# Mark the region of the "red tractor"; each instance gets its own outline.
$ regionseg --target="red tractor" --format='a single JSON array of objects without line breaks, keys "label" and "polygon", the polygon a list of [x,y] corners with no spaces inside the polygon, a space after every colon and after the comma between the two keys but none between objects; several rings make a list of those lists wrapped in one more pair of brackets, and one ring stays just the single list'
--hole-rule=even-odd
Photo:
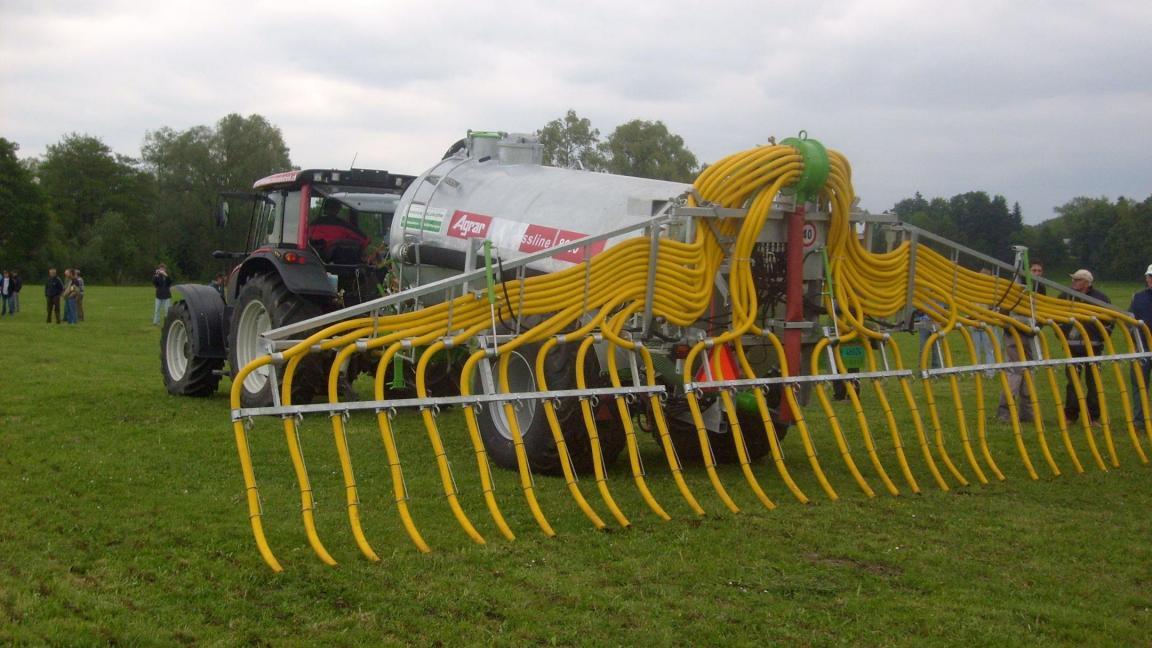
[{"label": "red tractor", "polygon": [[[387,276],[387,240],[397,202],[414,177],[374,170],[356,169],[348,170],[306,170],[278,173],[255,182],[252,193],[222,192],[216,216],[218,226],[224,226],[238,203],[251,214],[245,251],[215,251],[213,258],[240,261],[231,271],[222,291],[208,285],[182,284],[173,287],[184,297],[173,305],[164,324],[161,340],[161,369],[167,390],[174,395],[205,396],[215,393],[227,362],[233,377],[239,368],[268,352],[260,337],[266,331],[379,297]],[[326,390],[329,358],[321,356],[298,369],[293,384],[293,402],[304,403]],[[241,402],[246,408],[272,404],[272,367],[265,367],[244,379]],[[359,367],[346,368],[346,381],[355,377]]]}]

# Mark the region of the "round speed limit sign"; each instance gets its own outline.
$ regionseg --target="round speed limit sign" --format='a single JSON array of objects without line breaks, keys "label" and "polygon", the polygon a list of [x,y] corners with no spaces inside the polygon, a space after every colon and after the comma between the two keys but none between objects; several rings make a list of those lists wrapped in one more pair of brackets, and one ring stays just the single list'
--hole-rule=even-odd
[{"label": "round speed limit sign", "polygon": [[817,237],[817,233],[815,225],[811,223],[805,223],[802,230],[802,235],[803,245],[805,249],[811,248],[815,245]]}]

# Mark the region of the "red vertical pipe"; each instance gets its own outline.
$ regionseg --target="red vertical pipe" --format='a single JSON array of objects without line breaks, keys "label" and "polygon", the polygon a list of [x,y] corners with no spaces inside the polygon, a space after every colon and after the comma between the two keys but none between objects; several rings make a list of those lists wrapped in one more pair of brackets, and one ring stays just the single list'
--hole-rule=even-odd
[{"label": "red vertical pipe", "polygon": [[[804,321],[803,294],[804,288],[803,267],[804,249],[803,230],[805,222],[805,206],[801,198],[797,196],[798,206],[787,216],[787,239],[785,292],[786,302],[785,321],[790,324]],[[784,332],[783,341],[789,376],[800,375],[802,362],[801,347],[803,329],[787,327]],[[781,418],[787,422],[795,421],[795,416],[785,399],[781,406]]]}]

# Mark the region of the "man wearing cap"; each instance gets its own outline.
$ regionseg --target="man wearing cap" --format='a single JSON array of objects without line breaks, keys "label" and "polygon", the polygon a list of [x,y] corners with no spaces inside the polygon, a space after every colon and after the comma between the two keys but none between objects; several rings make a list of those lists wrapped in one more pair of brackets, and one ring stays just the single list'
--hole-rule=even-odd
[{"label": "man wearing cap", "polygon": [[[1145,276],[1146,288],[1134,294],[1128,310],[1138,319],[1152,327],[1152,264],[1146,268]],[[1134,368],[1131,379],[1134,397],[1133,396],[1134,405],[1133,412],[1136,429],[1144,430],[1143,404]],[[1140,361],[1136,364],[1143,375],[1146,390],[1149,384],[1150,369],[1152,369],[1152,362],[1146,359]]]},{"label": "man wearing cap", "polygon": [[[1110,299],[1103,293],[1093,287],[1094,275],[1086,269],[1080,269],[1070,275],[1071,286],[1074,291],[1103,302],[1111,303]],[[1089,366],[1084,365],[1080,368],[1086,376],[1085,387],[1085,395],[1090,421],[1095,422],[1100,418],[1100,408],[1095,377]],[[1066,371],[1068,379],[1065,396],[1064,411],[1066,418],[1074,422],[1080,415],[1079,402],[1073,385],[1077,375],[1070,367]],[[1078,328],[1069,323],[1060,325],[1068,341],[1072,357],[1077,358],[1089,356],[1087,345]],[[1090,321],[1080,322],[1086,331],[1094,355],[1100,355],[1104,348],[1104,341],[1100,330]],[[1112,323],[1106,325],[1107,334],[1111,333]]]}]

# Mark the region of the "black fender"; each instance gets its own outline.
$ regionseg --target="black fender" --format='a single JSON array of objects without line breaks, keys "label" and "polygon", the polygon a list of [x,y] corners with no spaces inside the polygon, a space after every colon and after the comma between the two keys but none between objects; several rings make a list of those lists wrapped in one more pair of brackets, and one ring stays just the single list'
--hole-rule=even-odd
[{"label": "black fender", "polygon": [[[328,274],[322,261],[312,251],[288,250],[256,250],[243,263],[240,269],[236,288],[237,293],[250,276],[273,272],[280,276],[288,290],[294,294],[305,295],[318,298],[318,302],[337,298],[338,294],[329,281]],[[301,262],[291,262],[285,259],[290,254]]]},{"label": "black fender", "polygon": [[191,347],[190,355],[203,358],[227,358],[226,338],[228,329],[227,323],[225,302],[216,289],[210,286],[197,284],[180,284],[171,288],[182,294],[192,316],[193,328],[189,335]]}]

